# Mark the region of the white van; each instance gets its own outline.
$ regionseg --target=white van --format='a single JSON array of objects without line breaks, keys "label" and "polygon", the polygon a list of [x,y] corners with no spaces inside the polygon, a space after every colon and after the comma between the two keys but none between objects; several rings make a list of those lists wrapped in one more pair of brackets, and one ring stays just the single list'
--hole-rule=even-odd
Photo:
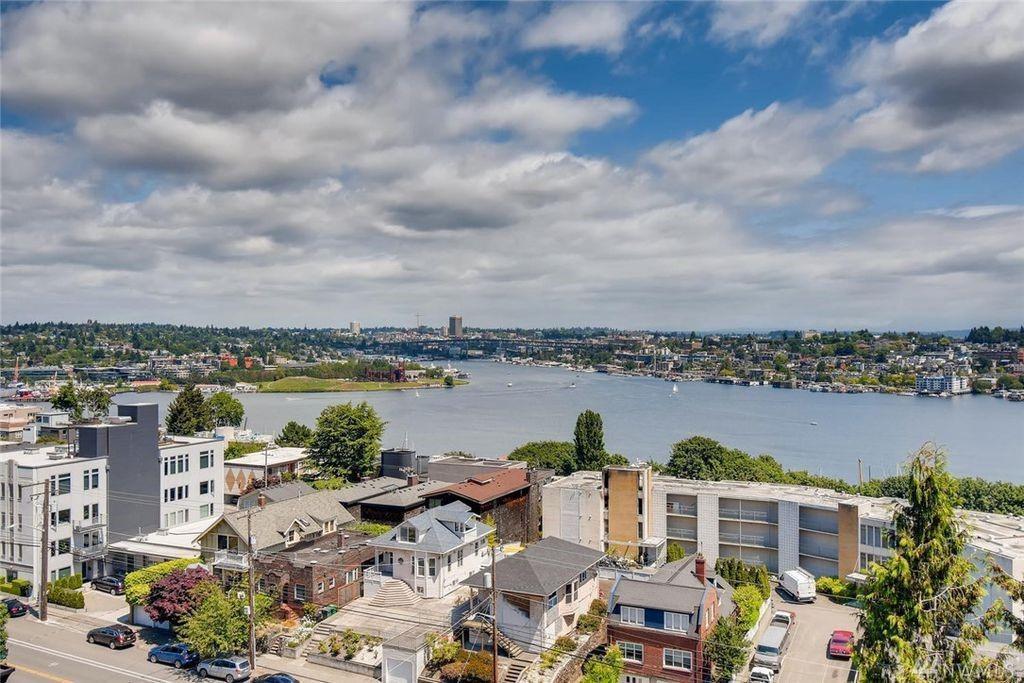
[{"label": "white van", "polygon": [[816,598],[816,584],[814,576],[800,567],[783,572],[780,578],[780,587],[788,593],[798,602],[814,602]]}]

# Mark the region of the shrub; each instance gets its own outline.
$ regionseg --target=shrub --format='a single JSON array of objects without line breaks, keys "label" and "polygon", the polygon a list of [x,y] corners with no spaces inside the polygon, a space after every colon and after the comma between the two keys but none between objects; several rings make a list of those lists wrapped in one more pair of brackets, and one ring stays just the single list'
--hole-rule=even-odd
[{"label": "shrub", "polygon": [[596,616],[603,617],[607,614],[608,606],[607,602],[600,598],[593,600],[588,610],[588,614]]},{"label": "shrub", "polygon": [[542,670],[546,671],[552,668],[560,661],[562,653],[556,650],[546,650],[541,653],[540,664]]},{"label": "shrub", "polygon": [[602,621],[602,617],[589,613],[580,616],[577,623],[577,630],[583,634],[588,634],[596,632],[600,626]]},{"label": "shrub", "polygon": [[393,528],[391,525],[364,521],[348,526],[347,529],[355,532],[365,534],[369,536],[379,536],[385,534]]},{"label": "shrub", "polygon": [[739,624],[746,630],[752,628],[757,622],[761,605],[764,601],[758,587],[754,585],[743,585],[733,591],[733,601],[736,606]]},{"label": "shrub", "polygon": [[445,683],[457,683],[463,679],[465,671],[465,662],[453,662],[443,666],[440,671],[440,678]]},{"label": "shrub", "polygon": [[492,673],[493,659],[491,653],[479,652],[473,652],[466,662],[463,674],[463,683],[491,683],[492,677]]},{"label": "shrub", "polygon": [[827,597],[839,598],[856,597],[856,587],[850,583],[834,577],[826,576],[816,578],[816,588],[817,592]]},{"label": "shrub", "polygon": [[149,584],[158,580],[177,570],[184,570],[190,565],[200,562],[200,558],[185,558],[167,561],[139,569],[129,573],[125,576],[126,600],[129,605],[140,605],[145,603],[149,593]]},{"label": "shrub", "polygon": [[442,636],[435,632],[427,633],[426,640],[428,648],[429,664],[432,668],[437,669],[456,661],[462,649],[459,643]]},{"label": "shrub", "polygon": [[61,587],[52,587],[48,592],[48,602],[58,605],[79,609],[84,608],[84,595],[80,592]]},{"label": "shrub", "polygon": [[564,635],[557,638],[554,644],[555,649],[563,652],[570,653],[576,649],[576,643],[575,639],[568,635]]},{"label": "shrub", "polygon": [[31,582],[25,579],[13,579],[12,581],[0,583],[0,591],[22,597],[28,597],[31,593]]}]

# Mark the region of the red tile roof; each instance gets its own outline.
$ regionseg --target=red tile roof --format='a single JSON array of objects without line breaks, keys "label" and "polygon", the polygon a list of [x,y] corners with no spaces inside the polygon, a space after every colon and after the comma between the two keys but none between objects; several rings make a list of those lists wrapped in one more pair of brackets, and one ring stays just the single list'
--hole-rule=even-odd
[{"label": "red tile roof", "polygon": [[460,498],[478,503],[485,503],[525,488],[529,486],[528,473],[525,468],[516,468],[484,476],[472,477],[464,481],[430,493],[427,497],[433,497],[449,492]]}]

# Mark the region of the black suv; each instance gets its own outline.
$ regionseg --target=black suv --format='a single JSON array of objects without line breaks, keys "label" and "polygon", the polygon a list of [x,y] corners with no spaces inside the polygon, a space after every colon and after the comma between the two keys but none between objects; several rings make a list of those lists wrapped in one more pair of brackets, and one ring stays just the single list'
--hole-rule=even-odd
[{"label": "black suv", "polygon": [[116,624],[115,625],[100,627],[90,630],[87,634],[86,642],[106,645],[112,649],[116,649],[133,646],[137,639],[136,633],[130,628],[124,625]]},{"label": "black suv", "polygon": [[2,600],[2,602],[7,609],[8,613],[11,617],[16,617],[25,615],[28,610],[27,606],[22,602],[16,598],[7,598]]},{"label": "black suv", "polygon": [[104,591],[116,595],[122,595],[125,591],[125,584],[123,578],[115,576],[104,576],[92,580],[91,585],[95,590]]}]

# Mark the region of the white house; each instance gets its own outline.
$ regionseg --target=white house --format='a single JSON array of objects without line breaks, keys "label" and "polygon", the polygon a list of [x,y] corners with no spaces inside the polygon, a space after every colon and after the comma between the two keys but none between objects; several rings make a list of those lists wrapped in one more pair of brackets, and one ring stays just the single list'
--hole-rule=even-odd
[{"label": "white house", "polygon": [[[523,550],[497,562],[495,569],[498,608],[497,621],[499,630],[528,651],[537,653],[552,647],[557,638],[572,631],[579,617],[587,612],[592,602],[599,597],[597,565],[605,553],[554,537],[546,537]],[[489,566],[468,579],[465,584],[480,590],[489,589]]]},{"label": "white house", "polygon": [[389,577],[403,581],[417,594],[426,598],[442,598],[459,588],[462,582],[478,571],[489,561],[488,538],[495,529],[482,523],[464,502],[454,502],[430,509],[405,521],[368,544],[376,549],[375,570],[381,577]]}]

